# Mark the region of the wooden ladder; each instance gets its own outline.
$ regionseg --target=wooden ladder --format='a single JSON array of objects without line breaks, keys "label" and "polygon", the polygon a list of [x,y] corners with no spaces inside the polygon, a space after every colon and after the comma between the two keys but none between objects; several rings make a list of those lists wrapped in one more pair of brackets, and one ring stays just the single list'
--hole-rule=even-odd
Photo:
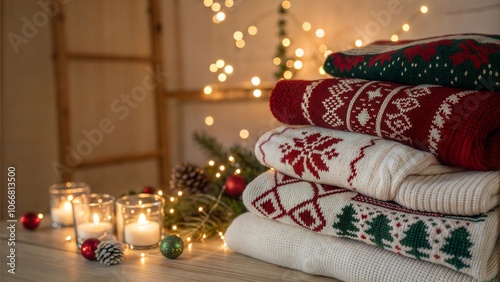
[{"label": "wooden ladder", "polygon": [[[170,174],[170,167],[169,142],[167,136],[168,131],[167,108],[163,91],[165,83],[161,77],[162,65],[162,53],[161,34],[162,30],[160,14],[160,5],[159,0],[149,0],[149,30],[151,34],[151,56],[145,56],[102,54],[93,54],[69,52],[67,48],[65,25],[64,5],[59,5],[58,13],[53,17],[53,40],[55,52],[56,92],[57,100],[59,143],[58,151],[60,171],[59,175],[60,181],[72,181],[74,169],[99,166],[154,159],[158,159],[159,169],[159,182],[163,188],[167,188]],[[157,144],[155,150],[89,159],[85,159],[76,166],[69,164],[66,157],[70,153],[68,149],[71,144],[70,130],[71,124],[71,116],[69,103],[68,76],[68,60],[96,60],[109,61],[150,62],[157,83],[153,90],[155,102]]]}]

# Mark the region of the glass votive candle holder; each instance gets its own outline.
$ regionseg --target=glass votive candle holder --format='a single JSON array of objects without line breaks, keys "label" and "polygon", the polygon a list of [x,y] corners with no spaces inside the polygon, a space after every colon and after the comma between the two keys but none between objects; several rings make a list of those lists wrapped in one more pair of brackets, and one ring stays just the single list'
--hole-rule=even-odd
[{"label": "glass votive candle holder", "polygon": [[90,187],[87,183],[81,182],[65,182],[65,183],[52,184],[49,188],[52,228],[60,228],[64,227],[73,226],[73,212],[71,202],[75,197],[86,194],[90,194]]},{"label": "glass votive candle holder", "polygon": [[153,194],[135,194],[137,195],[124,196],[116,201],[117,239],[131,249],[149,249],[158,247],[160,241],[162,236],[162,228],[164,212],[164,200],[161,196]]},{"label": "glass votive candle holder", "polygon": [[78,248],[80,248],[83,242],[87,239],[92,238],[96,238],[102,241],[110,240],[114,240],[114,204],[115,198],[107,194],[91,194],[87,195],[82,195],[74,198],[71,203],[73,208],[75,235]]}]

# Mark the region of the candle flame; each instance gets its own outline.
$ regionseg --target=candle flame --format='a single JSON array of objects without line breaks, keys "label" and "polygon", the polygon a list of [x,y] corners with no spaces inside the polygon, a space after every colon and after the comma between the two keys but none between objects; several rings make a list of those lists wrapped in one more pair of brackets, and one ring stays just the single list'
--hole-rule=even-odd
[{"label": "candle flame", "polygon": [[99,224],[100,220],[100,219],[98,215],[99,214],[94,213],[93,218],[94,224],[97,225]]},{"label": "candle flame", "polygon": [[72,207],[71,208],[71,203],[69,201],[65,201],[63,205],[64,209],[68,211],[71,211]]},{"label": "candle flame", "polygon": [[144,225],[148,224],[148,222],[144,214],[141,213],[139,216],[138,220],[138,224],[140,225]]}]

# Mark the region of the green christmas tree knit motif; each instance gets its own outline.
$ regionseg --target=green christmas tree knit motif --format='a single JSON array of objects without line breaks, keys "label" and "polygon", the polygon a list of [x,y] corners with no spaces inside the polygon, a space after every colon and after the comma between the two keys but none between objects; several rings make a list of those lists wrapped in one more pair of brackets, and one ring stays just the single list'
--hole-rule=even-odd
[{"label": "green christmas tree knit motif", "polygon": [[446,239],[446,243],[440,250],[447,254],[451,255],[453,257],[445,260],[445,261],[459,270],[465,267],[470,267],[466,264],[459,258],[472,258],[471,254],[469,250],[473,243],[469,239],[470,235],[466,228],[460,227],[452,232],[450,236]]},{"label": "green christmas tree knit motif", "polygon": [[351,204],[342,208],[342,214],[336,215],[339,220],[339,221],[333,224],[332,227],[341,231],[337,234],[340,236],[346,236],[354,238],[356,238],[356,233],[360,230],[352,223],[356,221],[360,221],[353,216],[356,212]]},{"label": "green christmas tree knit motif", "polygon": [[389,242],[394,242],[390,232],[393,228],[389,225],[390,221],[385,215],[379,214],[371,221],[366,224],[371,227],[365,231],[367,235],[371,235],[375,238],[371,241],[382,248],[389,248],[392,246],[384,244],[385,243],[381,240],[385,240]]},{"label": "green christmas tree knit motif", "polygon": [[423,221],[420,220],[413,224],[412,224],[406,232],[406,237],[400,241],[401,245],[412,248],[407,253],[414,256],[418,259],[425,258],[429,258],[429,255],[418,250],[421,249],[428,249],[428,250],[432,249],[429,243],[428,239],[428,235],[426,231],[426,227]]}]

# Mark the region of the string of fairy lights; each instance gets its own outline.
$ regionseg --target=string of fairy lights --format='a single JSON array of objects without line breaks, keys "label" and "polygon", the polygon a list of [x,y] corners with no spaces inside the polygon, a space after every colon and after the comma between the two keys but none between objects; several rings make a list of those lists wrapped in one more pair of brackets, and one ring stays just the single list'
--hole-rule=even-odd
[{"label": "string of fairy lights", "polygon": [[[278,32],[279,38],[275,56],[272,58],[272,62],[277,68],[275,75],[275,79],[292,79],[298,72],[304,68],[305,64],[311,62],[316,65],[319,75],[326,75],[323,66],[324,59],[333,52],[328,46],[325,41],[326,33],[322,27],[314,27],[309,21],[302,21],[294,14],[289,10],[292,6],[292,1],[288,0],[282,0],[279,8],[278,27]],[[210,95],[218,90],[220,85],[227,81],[228,77],[236,71],[236,67],[227,62],[223,58],[219,58],[214,62],[209,65],[209,70],[217,76],[217,83],[206,85],[203,89],[204,95]],[[276,14],[276,8],[258,15],[245,29],[239,30],[235,30],[232,35],[232,39],[236,48],[243,49],[246,45],[246,40],[257,35],[260,28],[266,27],[259,27],[259,22],[266,17]],[[213,14],[212,20],[214,24],[219,24],[227,19],[227,14],[236,8],[234,0],[203,0],[204,6],[211,10]],[[394,42],[397,42],[402,34],[410,31],[411,24],[420,16],[428,13],[429,9],[426,5],[421,5],[419,10],[412,13],[407,20],[402,23],[401,28],[394,32],[389,39]],[[301,29],[307,39],[307,42],[313,46],[312,50],[303,46],[297,46],[291,51],[292,46],[296,44],[288,33],[289,22],[292,22],[295,27]],[[251,91],[253,98],[258,98],[262,97],[261,80],[257,75],[249,78],[252,87]],[[240,139],[247,139],[250,135],[247,129],[242,129],[239,133]],[[207,116],[204,121],[206,126],[212,126],[215,122],[213,116]],[[366,44],[361,38],[355,39],[352,46],[361,47]]]}]

